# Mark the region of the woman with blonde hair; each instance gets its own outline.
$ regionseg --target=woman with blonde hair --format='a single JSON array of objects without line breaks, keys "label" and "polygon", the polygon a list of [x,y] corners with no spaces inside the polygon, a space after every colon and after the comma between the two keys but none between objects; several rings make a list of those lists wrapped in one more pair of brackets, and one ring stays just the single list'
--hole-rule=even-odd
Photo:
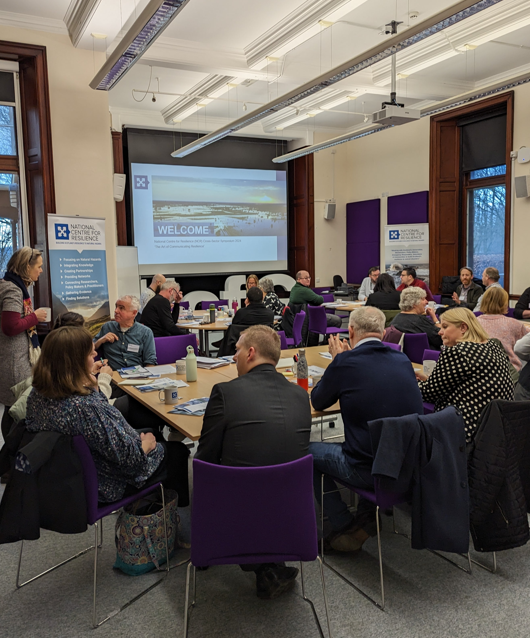
[{"label": "woman with blonde hair", "polygon": [[486,290],[482,298],[481,307],[481,312],[484,313],[477,318],[479,322],[488,334],[490,338],[496,338],[501,342],[509,358],[512,365],[520,372],[522,365],[520,360],[513,350],[516,342],[527,334],[527,329],[525,325],[516,319],[504,315],[508,312],[509,300],[509,295],[502,287],[493,287]]},{"label": "woman with blonde hair", "polygon": [[[34,310],[28,289],[37,281],[42,271],[43,260],[41,251],[26,246],[16,251],[9,260],[4,277],[0,282],[0,351],[2,355],[0,367],[0,402],[7,408],[15,404],[16,398],[11,389],[17,384],[31,376],[32,368],[40,353],[39,342],[36,330],[37,323],[46,321],[47,310],[43,308]],[[4,409],[1,428],[5,440],[13,422],[8,409]]]},{"label": "woman with blonde hair", "polygon": [[246,288],[247,292],[251,287],[258,287],[259,285],[259,280],[256,274],[251,274],[247,277],[246,282]]},{"label": "woman with blonde hair", "polygon": [[428,378],[420,371],[415,372],[424,401],[435,403],[435,411],[439,411],[448,406],[453,406],[461,412],[465,423],[466,441],[470,441],[474,435],[481,413],[485,406],[495,399],[514,400],[514,388],[509,371],[508,357],[496,340],[491,340],[473,313],[468,308],[454,308],[444,313],[441,318],[440,335],[445,346],[432,373]]}]

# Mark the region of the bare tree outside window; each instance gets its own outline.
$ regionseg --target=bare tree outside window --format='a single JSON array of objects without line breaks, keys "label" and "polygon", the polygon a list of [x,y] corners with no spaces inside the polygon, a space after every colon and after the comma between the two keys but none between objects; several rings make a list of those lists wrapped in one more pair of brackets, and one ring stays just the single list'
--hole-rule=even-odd
[{"label": "bare tree outside window", "polygon": [[[467,262],[475,272],[480,273],[487,267],[496,267],[501,275],[500,282],[504,286],[505,215],[506,197],[506,185],[496,185],[468,189],[468,257]],[[506,174],[506,166],[500,166],[491,168],[472,171],[470,175],[470,179],[478,179]]]}]

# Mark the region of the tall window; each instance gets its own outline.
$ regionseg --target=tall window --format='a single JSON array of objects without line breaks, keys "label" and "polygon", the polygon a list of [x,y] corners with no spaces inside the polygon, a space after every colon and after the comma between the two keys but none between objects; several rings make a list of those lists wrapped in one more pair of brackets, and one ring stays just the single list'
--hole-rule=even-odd
[{"label": "tall window", "polygon": [[14,74],[10,72],[0,72],[0,278],[4,274],[7,264],[13,252],[23,245],[20,200],[20,180],[16,126],[15,81]]},{"label": "tall window", "polygon": [[479,112],[460,118],[458,122],[461,133],[461,165],[460,169],[462,190],[462,229],[465,240],[461,245],[461,265],[467,265],[472,268],[476,276],[480,277],[485,268],[493,267],[499,270],[501,286],[505,286],[506,266],[509,261],[506,251],[507,242],[506,201],[506,169],[507,111],[504,105],[491,110]]},{"label": "tall window", "polygon": [[500,274],[500,284],[504,287],[505,245],[506,190],[506,165],[499,166],[471,171],[465,175],[465,200],[467,208],[467,233],[466,262],[479,277],[486,267],[496,267]]}]

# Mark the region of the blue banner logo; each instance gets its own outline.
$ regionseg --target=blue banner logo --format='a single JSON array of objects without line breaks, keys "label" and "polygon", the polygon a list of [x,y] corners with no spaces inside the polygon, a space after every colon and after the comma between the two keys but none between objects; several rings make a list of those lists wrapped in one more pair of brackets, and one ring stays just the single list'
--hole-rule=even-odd
[{"label": "blue banner logo", "polygon": [[400,236],[400,231],[398,230],[390,230],[389,233],[389,240],[399,240]]},{"label": "blue banner logo", "polygon": [[148,176],[142,175],[136,175],[134,179],[134,188],[136,189],[140,189],[147,190],[149,186],[149,181]]},{"label": "blue banner logo", "polygon": [[64,240],[68,241],[70,237],[70,232],[68,224],[64,224],[56,223],[55,226],[55,236],[56,240]]}]

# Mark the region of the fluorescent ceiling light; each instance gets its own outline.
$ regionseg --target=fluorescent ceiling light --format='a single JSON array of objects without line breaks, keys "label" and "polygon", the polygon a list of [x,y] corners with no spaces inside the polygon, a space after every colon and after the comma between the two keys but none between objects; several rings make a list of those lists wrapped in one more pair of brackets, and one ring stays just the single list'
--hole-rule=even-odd
[{"label": "fluorescent ceiling light", "polygon": [[365,53],[325,73],[311,81],[295,89],[225,126],[171,153],[173,157],[183,157],[267,117],[277,112],[325,89],[381,61],[441,31],[502,1],[498,0],[463,0],[455,5],[389,39]]},{"label": "fluorescent ceiling light", "polygon": [[[523,75],[498,85],[494,85],[488,88],[451,98],[432,107],[428,107],[421,111],[421,117],[428,117],[496,94],[504,92],[513,88],[530,82],[530,74]],[[283,163],[332,147],[392,128],[394,126],[376,127],[366,129],[353,131],[317,144],[299,149],[273,159],[273,163]]]},{"label": "fluorescent ceiling light", "polygon": [[[468,20],[461,22],[452,28],[442,32],[440,36],[411,49],[399,56],[398,65],[398,71],[402,74],[410,75],[422,71],[453,57],[474,50],[478,47],[504,35],[520,29],[530,24],[530,3],[525,0],[500,2],[484,15],[478,14]],[[373,67],[372,74],[373,83],[377,86],[387,86],[391,81],[391,70],[389,64],[380,64]]]},{"label": "fluorescent ceiling light", "polygon": [[265,68],[271,60],[280,58],[284,56],[289,52],[320,33],[323,30],[330,27],[341,18],[366,2],[366,0],[346,0],[336,9],[323,14],[322,18],[316,17],[314,23],[306,28],[301,32],[295,35],[291,34],[279,39],[284,41],[270,50],[270,52],[260,60],[250,65],[250,68],[254,70],[261,70]]},{"label": "fluorescent ceiling light", "polygon": [[357,99],[358,95],[347,95],[349,96],[342,97],[330,102],[323,105],[318,108],[325,110],[329,110],[334,108],[346,102],[351,101]]},{"label": "fluorescent ceiling light", "polygon": [[[197,112],[198,108],[203,108],[244,81],[244,78],[231,78],[231,81],[212,92],[207,94],[209,97],[198,97],[191,107],[182,112],[179,113],[174,117],[168,119],[174,123],[178,123]],[[167,109],[165,109],[162,114],[166,113]]]},{"label": "fluorescent ceiling light", "polygon": [[271,62],[280,58],[309,39],[315,36],[341,18],[368,0],[307,0],[282,21],[274,26],[246,48],[247,57],[249,68],[256,70],[262,70]]},{"label": "fluorescent ceiling light", "polygon": [[99,90],[110,90],[140,58],[156,39],[183,8],[189,0],[151,0],[125,35],[90,84],[91,88]]}]

